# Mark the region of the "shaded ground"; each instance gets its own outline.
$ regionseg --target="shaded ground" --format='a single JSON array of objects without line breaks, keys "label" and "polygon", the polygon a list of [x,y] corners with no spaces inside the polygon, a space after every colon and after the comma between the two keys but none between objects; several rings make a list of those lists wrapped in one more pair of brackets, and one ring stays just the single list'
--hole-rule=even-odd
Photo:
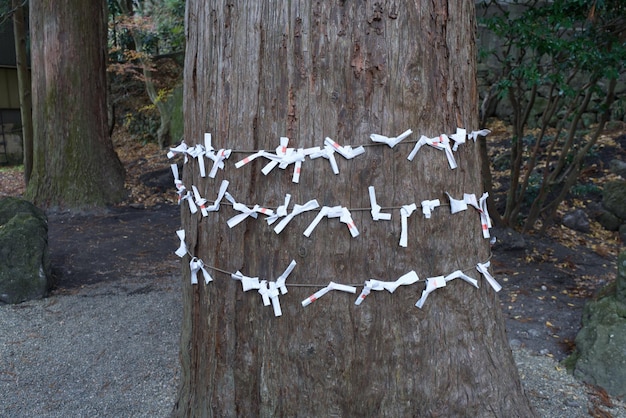
[{"label": "shaded ground", "polygon": [[49,242],[56,292],[68,292],[77,287],[103,282],[113,282],[129,276],[145,279],[147,291],[153,278],[170,276],[180,270],[180,259],[172,252],[179,246],[174,231],[180,227],[180,213],[179,206],[164,204],[148,208],[135,208],[128,206],[111,208],[102,214],[81,214],[61,213],[49,215]]},{"label": "shaded ground", "polygon": [[492,266],[494,276],[503,286],[500,296],[501,304],[506,318],[508,335],[511,344],[525,347],[539,354],[548,355],[560,361],[574,349],[573,342],[579,329],[583,305],[593,297],[596,292],[616,277],[616,265],[614,256],[603,257],[586,247],[569,248],[549,238],[539,239],[496,229],[493,234],[499,239],[499,243],[494,246]]}]

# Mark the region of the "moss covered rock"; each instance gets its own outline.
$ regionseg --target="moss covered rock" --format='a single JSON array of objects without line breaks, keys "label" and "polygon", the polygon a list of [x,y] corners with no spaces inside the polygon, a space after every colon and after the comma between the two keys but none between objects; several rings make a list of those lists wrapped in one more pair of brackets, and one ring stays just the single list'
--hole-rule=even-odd
[{"label": "moss covered rock", "polygon": [[613,396],[626,397],[626,252],[622,252],[618,259],[618,277],[608,293],[597,300],[587,303],[583,312],[582,327],[576,338],[576,346],[574,375],[584,381],[603,387]]},{"label": "moss covered rock", "polygon": [[626,181],[623,181],[612,181],[605,184],[603,192],[603,206],[610,212],[619,218],[623,221],[626,221]]},{"label": "moss covered rock", "polygon": [[50,270],[48,252],[48,234],[47,219],[44,213],[30,203],[21,199],[13,198],[2,198],[0,202],[0,303],[19,303],[24,301],[44,297],[49,287]]}]

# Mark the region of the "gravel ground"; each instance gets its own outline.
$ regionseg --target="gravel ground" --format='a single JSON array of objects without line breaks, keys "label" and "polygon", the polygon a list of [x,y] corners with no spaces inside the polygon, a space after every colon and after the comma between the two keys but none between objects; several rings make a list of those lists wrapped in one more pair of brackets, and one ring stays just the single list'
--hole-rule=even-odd
[{"label": "gravel ground", "polygon": [[180,290],[172,284],[179,282],[175,277],[155,281],[151,285],[119,282],[88,286],[68,295],[57,295],[41,300],[0,307],[0,391],[2,398],[0,409],[0,417],[166,417],[171,412],[176,392],[179,371],[178,350],[182,298]]},{"label": "gravel ground", "polygon": [[[181,312],[181,297],[177,277],[156,278],[148,286],[145,281],[120,281],[90,285],[64,294],[57,294],[45,299],[11,306],[0,306],[0,369],[1,417],[164,417],[169,415],[174,401],[179,376],[178,343]],[[591,416],[589,411],[596,411],[595,416],[626,418],[626,404],[616,402],[612,408],[602,404],[590,388],[577,381],[551,358],[535,355],[520,347],[514,347],[514,353],[528,397],[536,409],[539,417],[570,418]],[[611,415],[598,415],[597,410],[608,411]]]}]

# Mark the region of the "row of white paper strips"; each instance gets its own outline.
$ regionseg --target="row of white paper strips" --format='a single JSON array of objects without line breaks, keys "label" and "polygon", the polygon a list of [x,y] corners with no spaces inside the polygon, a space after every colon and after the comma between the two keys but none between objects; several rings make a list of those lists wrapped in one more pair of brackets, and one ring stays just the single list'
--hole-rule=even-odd
[{"label": "row of white paper strips", "polygon": [[[168,155],[169,159],[178,154],[183,154],[187,163],[189,157],[197,159],[201,178],[206,176],[205,157],[213,162],[211,169],[208,174],[209,178],[214,178],[218,169],[223,169],[225,165],[224,161],[230,157],[232,153],[247,153],[251,154],[234,164],[237,169],[260,157],[270,160],[262,169],[264,175],[268,174],[277,166],[284,171],[289,165],[294,164],[292,182],[299,183],[302,163],[308,156],[309,159],[324,158],[328,160],[334,173],[339,175],[339,169],[335,157],[335,152],[347,159],[352,159],[365,152],[364,146],[341,145],[329,137],[325,138],[323,147],[301,148],[288,148],[289,138],[281,136],[279,146],[275,149],[275,153],[264,150],[242,151],[229,149],[214,149],[212,145],[212,137],[210,133],[204,133],[204,145],[200,144],[190,147],[183,142],[177,147],[170,148]],[[444,134],[431,138],[422,135],[418,141],[412,141],[416,144],[406,159],[412,161],[419,150],[424,145],[428,145],[444,152],[451,169],[455,169],[457,165],[452,151],[457,151],[459,145],[465,143],[468,137],[475,142],[478,136],[486,136],[491,132],[486,129],[471,132],[468,136],[466,129],[458,128],[456,133],[449,136]],[[371,134],[370,139],[376,144],[387,145],[392,148],[412,134],[413,130],[409,129],[397,137],[389,137],[377,134]],[[451,138],[454,142],[453,146],[449,145]]]},{"label": "row of white paper strips", "polygon": [[[266,220],[269,226],[282,218],[274,228],[275,233],[279,234],[295,216],[311,211],[318,211],[317,215],[303,233],[306,237],[310,237],[314,230],[324,217],[333,218],[338,218],[340,222],[345,224],[353,238],[358,236],[359,232],[350,212],[354,210],[341,205],[333,206],[320,206],[317,200],[313,199],[302,205],[296,203],[289,212],[288,208],[291,198],[290,194],[285,195],[284,204],[274,209],[257,204],[251,205],[238,202],[227,190],[229,183],[226,179],[222,181],[217,197],[212,203],[201,195],[197,187],[192,185],[192,191],[188,191],[179,178],[178,166],[172,163],[171,167],[178,195],[179,204],[186,200],[191,213],[196,214],[199,210],[204,218],[211,212],[219,211],[223,198],[229,201],[235,211],[241,212],[227,220],[228,227],[232,228],[249,217],[258,218],[259,214],[267,216]],[[445,192],[449,199],[450,212],[454,214],[468,209],[468,205],[474,207],[478,212],[484,238],[490,238],[489,230],[492,226],[487,207],[488,193],[484,193],[478,200],[475,194],[464,193],[463,199],[454,199],[450,194]],[[421,201],[420,205],[413,203],[398,207],[401,219],[401,232],[399,245],[407,248],[408,238],[407,227],[408,219],[416,209],[420,207],[425,218],[430,219],[434,209],[442,205],[439,199]],[[368,186],[371,208],[368,208],[374,221],[391,220],[393,214],[381,211],[393,209],[382,207],[377,203],[374,186]]]},{"label": "row of white paper strips", "polygon": [[[313,199],[303,205],[295,204],[289,214],[288,209],[291,195],[285,195],[285,203],[274,210],[257,205],[251,206],[237,202],[227,191],[228,181],[222,181],[216,200],[208,206],[209,201],[201,196],[196,186],[192,185],[193,194],[188,191],[179,177],[178,165],[171,164],[180,204],[185,199],[192,214],[199,210],[205,217],[210,212],[219,210],[221,200],[225,197],[239,214],[227,220],[230,229],[249,217],[257,218],[259,213],[267,216],[266,220],[270,225],[282,218],[274,229],[278,235],[296,215],[320,208],[317,200]],[[334,155],[336,151],[349,160],[364,152],[364,147],[341,146],[331,139],[326,137],[324,150],[318,147],[303,149],[287,148],[288,138],[282,136],[275,155],[262,150],[249,151],[250,155],[234,165],[238,168],[259,157],[265,157],[271,161],[261,170],[266,176],[275,166],[284,169],[290,164],[295,164],[293,181],[298,183],[301,164],[307,156],[314,159],[320,157],[328,159],[335,174],[339,173]],[[244,291],[255,289],[262,297],[265,306],[272,304],[276,316],[282,315],[278,296],[287,293],[285,281],[297,264],[293,260],[283,274],[274,281],[261,280],[257,277],[246,277],[238,271],[230,274],[233,279],[241,280]],[[224,160],[231,156],[232,150],[221,149],[216,152],[211,144],[211,134],[205,134],[205,144],[188,148],[184,142],[168,152],[169,159],[179,153],[184,155],[184,161],[188,163],[188,157],[197,158],[201,177],[207,176],[204,161],[205,156],[214,162],[208,177],[214,178],[218,169],[224,169]],[[444,134],[434,138],[421,137],[407,159],[412,160],[421,146],[427,144],[444,151],[452,169],[457,168],[452,151],[456,151],[459,144],[464,143],[467,136],[464,129],[457,128],[457,133],[451,136],[455,142],[454,147],[450,147],[449,138]],[[468,204],[476,208],[479,213],[484,237],[488,238],[491,224],[486,205],[487,192],[477,200],[475,194],[465,194],[462,200],[455,199],[446,193],[450,201],[451,214],[466,210]],[[308,237],[323,217],[336,218],[346,225],[353,238],[360,235],[350,213],[350,209],[343,206],[324,206],[303,234]],[[411,271],[391,283],[372,279],[366,281],[355,304],[359,305],[372,290],[388,290],[391,294],[400,285],[415,284],[419,279],[415,272]],[[190,256],[191,282],[197,285],[197,274],[201,270],[206,284],[213,280],[207,269],[224,271],[215,267],[205,265],[203,261],[189,253],[185,241],[185,230],[179,230],[180,246],[176,253],[179,257]],[[478,283],[459,269],[447,275],[426,278],[426,286],[415,306],[421,308],[429,294],[436,289],[445,286],[448,281],[459,278],[478,288]],[[332,290],[356,293],[356,287],[332,282],[301,302],[305,307]],[[412,204],[400,206],[401,228],[400,246],[407,247],[407,219],[419,206]],[[368,190],[371,204],[370,212],[374,221],[391,219],[391,213],[380,212],[384,209],[376,201],[374,186],[370,186]],[[396,138],[391,138],[376,134],[370,136],[373,141],[388,145],[392,148],[413,132],[408,130]],[[502,288],[488,272],[489,261],[475,265],[477,269],[497,292]],[[420,206],[425,218],[430,218],[433,209],[441,205],[439,199],[422,201]],[[475,141],[478,135],[488,135],[488,130],[472,131],[469,137]],[[297,284],[300,286],[322,287],[314,285]]]},{"label": "row of white paper strips", "polygon": [[[198,285],[198,272],[202,273],[206,285],[214,280],[208,270],[214,270],[231,275],[232,279],[241,281],[243,291],[256,290],[261,296],[263,304],[267,306],[272,305],[275,316],[281,316],[282,312],[279,299],[279,295],[288,293],[286,281],[296,265],[296,261],[292,260],[286,270],[274,281],[246,276],[239,271],[232,273],[228,273],[218,268],[206,265],[201,259],[190,254],[185,241],[185,230],[176,231],[180,241],[180,245],[176,252],[179,257],[190,256],[191,284]],[[360,305],[372,290],[380,291],[386,290],[392,293],[401,285],[411,285],[418,282],[419,278],[416,272],[412,270],[393,281],[383,281],[375,279],[370,279],[365,281],[361,292],[355,301],[355,305]],[[460,278],[478,289],[478,281],[470,277],[461,270],[456,270],[449,274],[425,278],[426,285],[419,300],[414,305],[421,309],[430,293],[439,288],[445,287],[447,282]],[[332,290],[357,294],[357,286],[331,281],[325,285],[304,284],[300,283],[292,285],[300,287],[320,287],[322,288],[300,302],[304,308]],[[490,260],[474,266],[478,270],[497,293],[501,290],[501,286],[488,271]]]}]

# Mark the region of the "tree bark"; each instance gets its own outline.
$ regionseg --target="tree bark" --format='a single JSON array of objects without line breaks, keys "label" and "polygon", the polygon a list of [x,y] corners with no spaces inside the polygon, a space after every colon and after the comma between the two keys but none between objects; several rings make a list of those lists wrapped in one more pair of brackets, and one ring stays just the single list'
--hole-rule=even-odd
[{"label": "tree bark", "polygon": [[24,17],[24,5],[22,0],[13,0],[12,5],[14,9],[13,22],[16,57],[16,62],[18,81],[18,87],[20,102],[21,120],[22,128],[24,175],[25,184],[28,185],[31,175],[33,160],[33,143],[32,120],[32,107],[31,84],[30,73],[28,67],[26,40],[26,25]]},{"label": "tree bark", "polygon": [[[423,146],[411,163],[406,158],[414,144],[366,147],[366,153],[348,161],[337,155],[340,174],[333,174],[327,160],[305,160],[299,184],[291,183],[291,168],[261,175],[262,158],[235,170],[234,163],[246,155],[233,153],[215,179],[200,178],[195,158],[185,165],[183,179],[187,189],[196,184],[201,195],[213,200],[223,178],[230,182],[228,189],[239,203],[276,207],[283,204],[286,192],[292,195],[290,208],[316,198],[320,205],[349,207],[360,235],[353,239],[345,225],[334,219],[323,220],[308,239],[302,233],[317,214],[313,211],[295,217],[279,235],[259,217],[229,229],[225,221],[238,212],[226,206],[206,217],[191,215],[185,202],[181,213],[189,253],[201,259],[213,274],[214,282],[190,285],[189,254],[183,258],[184,309],[181,342],[182,378],[173,416],[417,416],[528,417],[534,415],[523,392],[507,340],[498,298],[492,288],[481,279],[479,290],[458,279],[430,294],[422,310],[415,307],[427,277],[446,275],[458,269],[479,280],[475,265],[489,259],[489,244],[482,234],[476,210],[450,214],[450,207],[441,206],[426,220],[418,206],[424,200],[438,199],[447,204],[446,191],[458,199],[465,193],[482,194],[479,150],[470,140],[454,154],[459,167],[451,171],[443,151]],[[478,121],[474,42],[475,18],[473,1],[307,2],[211,2],[188,0],[186,14],[187,45],[184,79],[185,138],[189,146],[202,141],[204,131],[213,133],[213,147],[240,150],[276,149],[280,136],[290,137],[289,146],[305,148],[322,145],[327,136],[342,144],[368,144],[371,133],[395,136],[410,128],[415,132],[406,141],[455,132],[456,126],[475,130]],[[414,269],[421,281],[392,292],[373,292],[359,307],[354,304],[357,295],[332,291],[305,308],[299,303],[331,281],[362,286],[366,279],[392,281]],[[276,317],[255,292],[242,292],[241,283],[212,268],[275,281],[293,259],[298,264],[287,280],[288,293],[280,296],[282,317]],[[391,207],[392,221],[372,221],[367,186],[374,185],[378,204]],[[408,248],[400,248],[400,206],[416,202],[419,210],[408,219]]]},{"label": "tree bark", "polygon": [[30,3],[30,14],[32,49],[33,113],[33,172],[26,194],[35,204],[45,207],[60,207],[75,208],[97,206],[118,202],[125,196],[124,183],[124,169],[115,152],[107,130],[106,85],[106,5],[104,1],[86,2],[79,0],[59,2],[48,0],[37,0]]}]

